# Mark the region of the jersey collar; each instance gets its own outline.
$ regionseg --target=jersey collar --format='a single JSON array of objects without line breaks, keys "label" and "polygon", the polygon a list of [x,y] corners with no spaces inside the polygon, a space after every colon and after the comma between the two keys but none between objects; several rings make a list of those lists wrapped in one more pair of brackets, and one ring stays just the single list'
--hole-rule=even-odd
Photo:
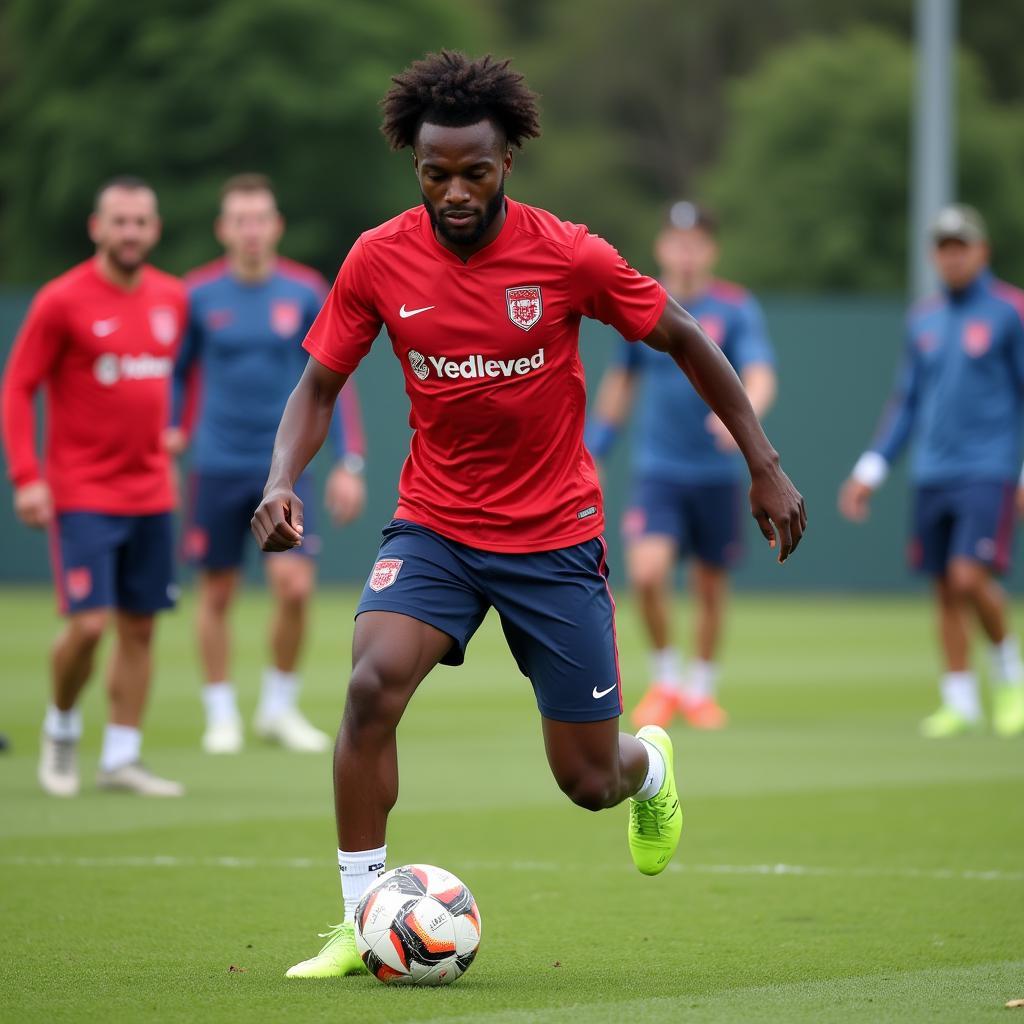
[{"label": "jersey collar", "polygon": [[421,206],[421,230],[428,248],[436,258],[459,268],[468,269],[489,261],[503,253],[510,246],[520,214],[521,205],[506,196],[506,217],[498,236],[489,244],[472,256],[465,263],[454,253],[441,244],[437,239],[427,210]]}]

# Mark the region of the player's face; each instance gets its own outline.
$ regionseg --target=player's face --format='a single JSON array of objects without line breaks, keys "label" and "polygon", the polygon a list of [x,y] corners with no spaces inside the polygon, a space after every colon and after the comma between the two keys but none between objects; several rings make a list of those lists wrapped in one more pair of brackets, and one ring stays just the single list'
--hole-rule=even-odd
[{"label": "player's face", "polygon": [[470,248],[493,240],[488,234],[503,206],[505,177],[510,172],[512,163],[511,151],[498,128],[488,119],[473,125],[462,127],[447,127],[426,123],[420,127],[414,154],[414,162],[424,203],[436,231],[452,246]]},{"label": "player's face", "polygon": [[90,216],[89,227],[90,235],[98,250],[124,273],[132,273],[141,265],[160,237],[160,225],[155,194],[149,188],[133,188],[111,187],[101,195],[96,211]]},{"label": "player's face", "polygon": [[266,190],[232,192],[223,198],[221,213],[216,224],[216,236],[229,255],[247,263],[258,263],[264,261],[274,254],[283,232],[284,224],[272,193]]},{"label": "player's face", "polygon": [[936,244],[933,251],[933,259],[938,275],[947,287],[957,290],[967,287],[987,265],[989,258],[989,246],[985,243],[968,243],[955,239],[943,239]]},{"label": "player's face", "polygon": [[717,261],[718,249],[714,238],[702,228],[692,228],[686,229],[666,228],[658,237],[655,247],[655,257],[663,273],[668,276],[686,278],[700,277],[709,274]]}]

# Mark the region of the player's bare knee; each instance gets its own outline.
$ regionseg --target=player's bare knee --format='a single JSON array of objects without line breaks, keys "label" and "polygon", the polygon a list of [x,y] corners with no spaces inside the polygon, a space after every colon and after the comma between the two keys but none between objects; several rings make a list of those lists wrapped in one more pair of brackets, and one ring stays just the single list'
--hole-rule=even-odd
[{"label": "player's bare knee", "polygon": [[572,802],[583,809],[596,812],[604,809],[610,806],[613,789],[611,780],[602,772],[588,772],[580,774],[562,777],[557,780],[561,789]]},{"label": "player's bare knee", "polygon": [[119,632],[123,640],[139,646],[151,646],[155,627],[155,616],[132,615],[132,616],[122,616],[119,623]]},{"label": "player's bare knee", "polygon": [[354,668],[348,684],[344,716],[345,726],[351,732],[357,733],[375,729],[390,729],[397,725],[403,706],[397,698],[394,687],[390,686],[387,669],[370,662],[360,662]]},{"label": "player's bare knee", "polygon": [[91,647],[97,645],[108,627],[110,612],[106,609],[93,609],[87,611],[79,612],[72,616],[69,623],[72,636],[76,642],[84,647]]},{"label": "player's bare knee", "polygon": [[961,601],[973,599],[985,582],[985,570],[979,565],[967,562],[955,562],[949,566],[946,576],[946,585],[952,597]]}]

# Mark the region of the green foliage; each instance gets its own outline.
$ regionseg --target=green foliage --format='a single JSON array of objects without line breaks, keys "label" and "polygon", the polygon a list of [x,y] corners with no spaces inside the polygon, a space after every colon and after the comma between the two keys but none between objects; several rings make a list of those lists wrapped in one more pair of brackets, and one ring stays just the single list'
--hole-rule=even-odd
[{"label": "green foliage", "polygon": [[83,225],[97,184],[116,173],[137,173],[154,182],[167,223],[157,262],[179,272],[216,254],[210,229],[221,181],[242,169],[268,172],[277,184],[281,206],[292,225],[285,242],[288,253],[332,273],[357,233],[418,200],[406,155],[391,155],[378,132],[378,102],[394,73],[425,49],[448,45],[478,48],[481,18],[442,0],[389,0],[386,17],[373,3],[350,0],[250,0],[210,4],[196,0],[155,0],[127,5],[81,0],[55,5],[13,0],[4,17],[5,59],[14,79],[0,104],[0,131],[8,143],[0,160],[0,192],[4,194],[1,279],[38,282],[90,251]]},{"label": "green foliage", "polygon": [[[730,96],[731,132],[718,164],[706,175],[704,191],[723,217],[724,270],[751,285],[773,289],[812,290],[897,289],[906,275],[910,113],[914,65],[908,45],[874,29],[859,29],[846,36],[809,38],[774,53],[758,71],[735,85]],[[1011,279],[1024,277],[1024,183],[1019,172],[1024,151],[1024,122],[1019,109],[998,106],[990,99],[977,61],[963,54],[958,69],[960,197],[981,207],[991,225],[998,269]]]}]

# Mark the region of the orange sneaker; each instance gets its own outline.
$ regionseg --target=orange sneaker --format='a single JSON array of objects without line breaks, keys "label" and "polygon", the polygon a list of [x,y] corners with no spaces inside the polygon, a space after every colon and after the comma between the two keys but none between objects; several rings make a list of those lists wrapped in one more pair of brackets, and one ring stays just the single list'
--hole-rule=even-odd
[{"label": "orange sneaker", "polygon": [[631,718],[634,725],[638,727],[653,725],[666,729],[680,708],[680,692],[669,684],[655,683],[650,686],[642,699],[633,712]]},{"label": "orange sneaker", "polygon": [[728,718],[727,713],[712,697],[698,698],[683,695],[678,700],[678,710],[688,724],[693,728],[705,730],[715,730],[723,728],[727,724]]}]

